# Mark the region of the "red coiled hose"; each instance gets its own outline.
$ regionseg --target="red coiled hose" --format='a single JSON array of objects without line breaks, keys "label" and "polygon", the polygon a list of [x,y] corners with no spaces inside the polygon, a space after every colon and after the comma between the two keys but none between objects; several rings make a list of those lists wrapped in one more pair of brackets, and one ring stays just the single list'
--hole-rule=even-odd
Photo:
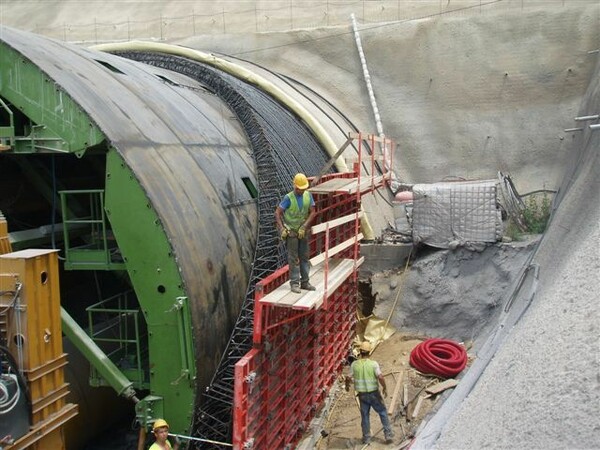
[{"label": "red coiled hose", "polygon": [[450,378],[455,376],[461,372],[465,367],[467,362],[467,353],[463,346],[453,341],[442,339],[429,339],[417,345],[411,352],[410,357],[410,364],[419,371],[428,374],[433,374],[445,378]]}]

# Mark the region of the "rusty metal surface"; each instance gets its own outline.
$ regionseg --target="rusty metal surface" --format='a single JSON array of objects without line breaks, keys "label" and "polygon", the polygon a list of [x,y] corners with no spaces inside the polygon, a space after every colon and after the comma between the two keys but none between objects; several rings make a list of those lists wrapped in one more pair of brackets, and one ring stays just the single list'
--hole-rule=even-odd
[{"label": "rusty metal surface", "polygon": [[184,287],[192,305],[195,329],[203,336],[203,347],[197,360],[200,369],[206,361],[211,368],[219,359],[218,349],[226,342],[245,292],[256,236],[256,205],[242,181],[245,176],[256,185],[251,153],[243,130],[226,105],[198,82],[173,72],[133,62],[113,55],[96,52],[3,27],[2,39],[46,73],[55,83],[86,111],[127,163],[144,190],[151,205],[156,211],[171,243],[176,261],[185,283]]}]

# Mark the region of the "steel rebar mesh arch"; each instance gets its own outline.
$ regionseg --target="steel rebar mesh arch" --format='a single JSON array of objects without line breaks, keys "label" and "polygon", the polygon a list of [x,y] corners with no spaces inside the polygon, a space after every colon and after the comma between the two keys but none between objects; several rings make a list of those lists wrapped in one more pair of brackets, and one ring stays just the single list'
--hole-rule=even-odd
[{"label": "steel rebar mesh arch", "polygon": [[[222,442],[231,440],[234,368],[236,362],[252,348],[252,337],[254,318],[254,292],[256,283],[287,263],[286,247],[281,245],[276,231],[273,214],[282,196],[290,190],[292,176],[299,171],[315,176],[327,162],[327,156],[305,125],[294,115],[259,89],[239,80],[232,76],[200,63],[176,56],[143,52],[118,52],[119,55],[186,75],[210,87],[234,112],[244,128],[252,146],[258,184],[258,214],[257,241],[254,260],[245,297],[229,341],[211,383],[202,395],[198,392],[192,436]],[[197,448],[220,448],[213,444],[195,444]]]}]

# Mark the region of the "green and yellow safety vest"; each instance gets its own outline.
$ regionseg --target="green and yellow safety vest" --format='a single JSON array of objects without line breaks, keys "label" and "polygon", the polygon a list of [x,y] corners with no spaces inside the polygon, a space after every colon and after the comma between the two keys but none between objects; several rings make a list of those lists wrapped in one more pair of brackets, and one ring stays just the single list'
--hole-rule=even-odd
[{"label": "green and yellow safety vest", "polygon": [[375,370],[377,363],[369,359],[360,359],[353,362],[352,367],[353,376],[355,391],[360,392],[373,392],[378,390],[378,382],[376,372]]},{"label": "green and yellow safety vest", "polygon": [[310,194],[307,190],[303,194],[303,202],[302,209],[299,208],[295,193],[293,191],[287,194],[287,195],[290,200],[290,206],[284,211],[284,223],[293,231],[298,231],[309,215],[310,203]]}]

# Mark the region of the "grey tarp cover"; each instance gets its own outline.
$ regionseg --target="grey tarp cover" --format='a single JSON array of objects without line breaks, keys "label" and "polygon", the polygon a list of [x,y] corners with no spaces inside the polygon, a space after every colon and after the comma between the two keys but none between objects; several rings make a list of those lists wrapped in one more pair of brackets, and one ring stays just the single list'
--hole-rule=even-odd
[{"label": "grey tarp cover", "polygon": [[502,222],[496,199],[496,181],[492,180],[484,181],[444,182],[429,184],[418,184],[413,186],[413,242],[418,243],[423,243],[440,248],[447,248],[468,243],[478,242],[487,243],[496,242],[501,235]]}]

